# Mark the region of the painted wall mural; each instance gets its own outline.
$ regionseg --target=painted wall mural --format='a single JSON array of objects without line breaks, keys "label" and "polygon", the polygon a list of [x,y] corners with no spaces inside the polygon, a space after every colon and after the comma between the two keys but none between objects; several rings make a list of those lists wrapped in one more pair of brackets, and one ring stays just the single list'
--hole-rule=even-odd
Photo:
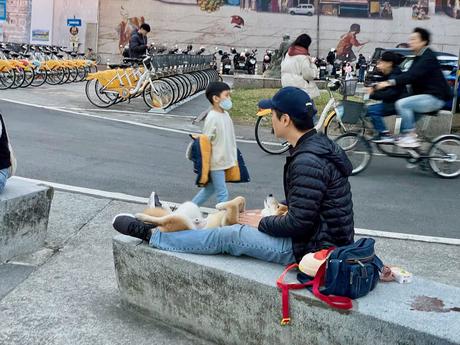
[{"label": "painted wall mural", "polygon": [[124,46],[128,44],[132,31],[139,29],[140,25],[142,25],[145,21],[144,16],[138,17],[130,17],[128,11],[121,5],[120,12],[121,20],[116,29],[118,36],[118,43],[120,52],[122,51]]},{"label": "painted wall mural", "polygon": [[313,39],[311,50],[313,54],[324,57],[331,48],[337,49],[339,54],[348,60],[353,59],[360,53],[370,56],[376,47],[389,47],[404,46],[409,34],[415,26],[427,27],[433,34],[433,44],[438,50],[457,54],[460,46],[460,11],[459,0],[113,0],[100,2],[99,52],[112,59],[119,59],[119,46],[128,43],[131,32],[144,22],[150,24],[152,31],[149,35],[149,41],[169,46],[178,45],[184,47],[189,44],[204,46],[211,51],[217,47],[228,51],[233,46],[239,50],[257,48],[261,54],[266,48],[277,49],[284,35],[288,34],[293,38],[302,33],[308,33]]}]

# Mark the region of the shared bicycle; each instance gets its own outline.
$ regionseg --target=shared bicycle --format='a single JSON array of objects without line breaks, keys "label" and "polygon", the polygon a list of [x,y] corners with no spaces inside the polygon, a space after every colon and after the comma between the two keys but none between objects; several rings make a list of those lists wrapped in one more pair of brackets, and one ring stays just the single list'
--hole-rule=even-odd
[{"label": "shared bicycle", "polygon": [[[370,135],[371,125],[365,118],[367,103],[353,104],[353,108],[347,109],[347,103],[345,103],[344,111],[341,116],[341,122],[349,124],[359,125],[354,131],[350,131],[339,136],[334,140],[345,151],[353,166],[352,176],[365,170],[369,165],[373,156],[377,153],[391,157],[406,159],[408,168],[419,167],[423,170],[430,170],[436,175],[442,178],[457,178],[460,174],[460,136],[452,134],[448,134],[440,135],[434,138],[427,133],[433,120],[435,121],[442,116],[442,112],[435,112],[418,114],[419,119],[418,124],[418,132],[421,146],[414,148],[403,148],[397,145],[397,142],[379,143],[373,142]],[[395,123],[395,133],[399,133],[401,119],[397,117]],[[361,110],[357,111],[358,106]]]},{"label": "shared bicycle", "polygon": [[[341,111],[342,103],[346,101],[349,96],[355,96],[358,81],[354,79],[348,80],[331,79],[327,85],[327,90],[329,97],[328,101],[317,121],[315,128],[318,131],[323,131],[325,135],[333,139],[344,133],[351,132],[355,132],[362,128],[362,124],[358,123],[345,123],[337,116]],[[255,138],[260,148],[264,151],[270,154],[281,154],[285,152],[289,149],[289,142],[276,138],[274,134],[270,109],[262,109],[257,114],[257,120],[255,126]],[[335,92],[339,92],[343,96],[343,100],[338,100]]]},{"label": "shared bicycle", "polygon": [[210,82],[219,80],[219,76],[213,65],[212,56],[186,55],[172,55],[147,56],[143,59],[133,59],[125,58],[123,64],[111,64],[109,70],[88,75],[85,89],[88,100],[97,107],[106,108],[118,103],[142,96],[146,105],[152,109],[163,110],[205,89]]}]

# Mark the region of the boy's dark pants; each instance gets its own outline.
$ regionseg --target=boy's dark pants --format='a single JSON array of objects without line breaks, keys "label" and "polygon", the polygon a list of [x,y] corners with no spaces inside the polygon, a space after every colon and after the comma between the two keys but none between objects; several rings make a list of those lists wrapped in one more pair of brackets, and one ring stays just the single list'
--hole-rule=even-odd
[{"label": "boy's dark pants", "polygon": [[380,103],[378,104],[373,104],[368,107],[366,116],[370,117],[374,127],[377,132],[380,133],[388,132],[383,117],[388,116],[395,115],[396,111],[393,103]]}]

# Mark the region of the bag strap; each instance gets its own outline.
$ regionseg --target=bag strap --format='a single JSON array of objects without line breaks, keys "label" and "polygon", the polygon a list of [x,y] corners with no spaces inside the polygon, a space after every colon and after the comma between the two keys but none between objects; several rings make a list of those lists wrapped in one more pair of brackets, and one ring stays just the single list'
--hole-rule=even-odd
[{"label": "bag strap", "polygon": [[347,310],[352,309],[353,305],[352,304],[352,300],[348,297],[343,296],[327,295],[322,294],[319,289],[321,285],[323,285],[324,280],[326,272],[326,260],[320,267],[312,282],[307,283],[307,284],[311,283],[313,287],[313,294],[319,299],[326,303],[332,307],[339,309]]},{"label": "bag strap", "polygon": [[[293,269],[298,268],[298,264],[293,264],[287,267],[277,280],[277,286],[281,289],[282,295],[282,314],[281,325],[289,325],[291,320],[289,310],[289,290],[296,290],[311,286],[313,287],[313,293],[316,297],[334,308],[347,310],[352,309],[352,301],[349,297],[330,295],[325,295],[320,292],[320,286],[323,285],[326,271],[326,267],[327,261],[325,261],[319,268],[313,280],[306,283],[284,283],[284,279],[287,273]],[[334,247],[328,249],[328,254],[336,248]]]},{"label": "bag strap", "polygon": [[298,267],[297,262],[287,267],[277,280],[277,286],[281,289],[282,295],[282,315],[281,324],[282,326],[290,324],[289,307],[289,290],[296,289],[301,289],[309,285],[312,282],[304,283],[285,283],[283,282],[286,275],[289,271]]}]

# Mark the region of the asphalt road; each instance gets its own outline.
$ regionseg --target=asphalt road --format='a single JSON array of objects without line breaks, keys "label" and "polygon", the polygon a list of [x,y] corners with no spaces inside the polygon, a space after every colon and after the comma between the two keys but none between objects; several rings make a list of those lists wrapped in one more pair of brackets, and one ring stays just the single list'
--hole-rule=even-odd
[{"label": "asphalt road", "polygon": [[[153,189],[157,191],[162,199],[179,202],[191,199],[198,190],[194,185],[194,176],[191,163],[185,159],[184,153],[189,140],[186,135],[156,130],[137,126],[8,103],[3,103],[0,110],[6,120],[18,160],[18,175],[25,177],[84,187],[147,197]],[[459,212],[460,192],[460,180],[442,180],[429,173],[406,169],[405,161],[384,157],[375,157],[370,166],[363,174],[351,178],[354,203],[356,227],[377,230],[456,238],[460,238]],[[264,196],[270,193],[282,197],[282,169],[284,162],[284,156],[271,156],[262,152],[257,145],[240,143],[239,146],[249,167],[252,180],[251,184],[234,184],[229,187],[232,196],[245,195],[249,208],[262,208]]]}]

